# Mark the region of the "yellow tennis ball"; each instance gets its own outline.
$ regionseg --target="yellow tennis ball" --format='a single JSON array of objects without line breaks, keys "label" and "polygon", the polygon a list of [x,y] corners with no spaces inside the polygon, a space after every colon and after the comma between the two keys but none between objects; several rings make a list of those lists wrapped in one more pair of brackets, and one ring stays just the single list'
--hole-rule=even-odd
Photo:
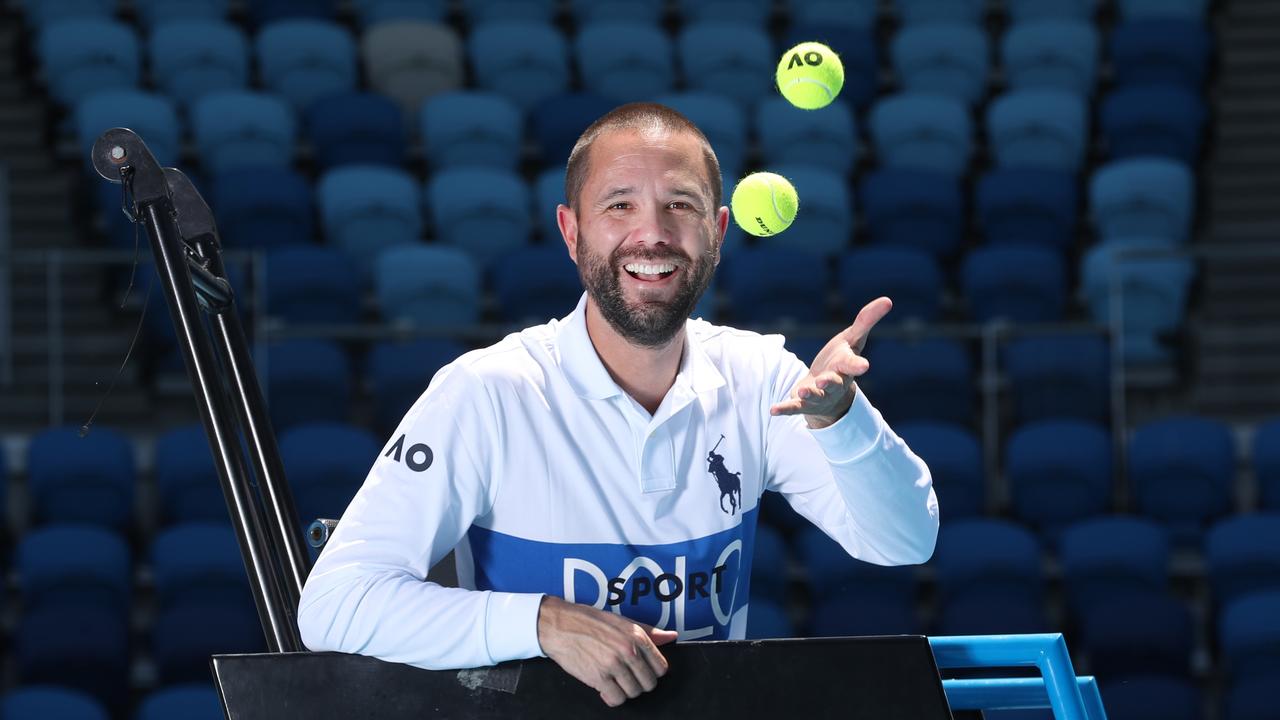
[{"label": "yellow tennis ball", "polygon": [[776,80],[779,91],[786,99],[799,108],[811,110],[821,108],[832,102],[842,89],[844,78],[844,70],[838,55],[827,46],[816,42],[805,42],[797,45],[783,54],[777,67]]},{"label": "yellow tennis ball", "polygon": [[786,178],[770,172],[756,172],[740,180],[732,193],[731,208],[735,221],[747,233],[760,237],[771,236],[783,231],[793,222],[798,210],[798,198],[795,188]]}]

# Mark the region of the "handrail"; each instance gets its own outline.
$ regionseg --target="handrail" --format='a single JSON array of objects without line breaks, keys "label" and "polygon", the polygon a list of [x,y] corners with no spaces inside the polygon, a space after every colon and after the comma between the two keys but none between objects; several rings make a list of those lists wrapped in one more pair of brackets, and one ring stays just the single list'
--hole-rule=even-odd
[{"label": "handrail", "polygon": [[1050,705],[1057,720],[1095,720],[1096,716],[1088,715],[1063,635],[1058,632],[1040,634],[1006,635],[938,636],[929,638],[939,668],[1015,667],[1034,666],[1039,668]]},{"label": "handrail", "polygon": [[[1049,707],[1049,693],[1043,678],[1017,678],[943,679],[943,687],[951,710],[985,710],[1041,708]],[[1076,677],[1078,688],[1083,698],[1087,720],[1105,720],[1106,716],[1098,686],[1093,676]]]}]

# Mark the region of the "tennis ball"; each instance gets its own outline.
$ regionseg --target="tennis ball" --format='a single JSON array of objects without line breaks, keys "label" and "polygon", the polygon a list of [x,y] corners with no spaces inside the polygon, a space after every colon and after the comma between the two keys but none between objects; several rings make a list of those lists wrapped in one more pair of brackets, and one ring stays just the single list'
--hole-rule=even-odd
[{"label": "tennis ball", "polygon": [[738,225],[749,234],[760,237],[771,236],[783,231],[793,222],[798,210],[798,197],[795,189],[787,179],[777,174],[766,172],[755,172],[738,182],[732,194],[731,207],[734,218]]},{"label": "tennis ball", "polygon": [[842,89],[844,78],[844,70],[838,55],[827,46],[816,42],[805,42],[797,45],[783,54],[777,66],[776,79],[778,90],[789,102],[800,108],[810,110],[821,108],[832,102]]}]

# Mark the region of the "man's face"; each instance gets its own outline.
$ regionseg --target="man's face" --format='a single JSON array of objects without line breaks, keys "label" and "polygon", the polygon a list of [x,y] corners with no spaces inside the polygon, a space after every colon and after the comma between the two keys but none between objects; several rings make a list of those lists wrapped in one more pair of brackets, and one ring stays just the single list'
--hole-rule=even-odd
[{"label": "man's face", "polygon": [[700,143],[689,133],[617,131],[600,135],[591,148],[585,181],[574,210],[561,206],[558,215],[571,256],[577,264],[584,287],[608,323],[629,342],[646,347],[663,347],[679,331],[708,285],[718,260],[727,220],[727,208],[715,208]]}]

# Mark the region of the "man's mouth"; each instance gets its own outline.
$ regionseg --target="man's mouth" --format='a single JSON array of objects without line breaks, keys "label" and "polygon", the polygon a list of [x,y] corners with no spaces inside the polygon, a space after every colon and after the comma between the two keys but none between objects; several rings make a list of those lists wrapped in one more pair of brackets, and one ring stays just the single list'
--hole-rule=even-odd
[{"label": "man's mouth", "polygon": [[629,262],[622,267],[631,277],[644,282],[657,282],[671,276],[677,268],[675,264],[664,262]]}]

